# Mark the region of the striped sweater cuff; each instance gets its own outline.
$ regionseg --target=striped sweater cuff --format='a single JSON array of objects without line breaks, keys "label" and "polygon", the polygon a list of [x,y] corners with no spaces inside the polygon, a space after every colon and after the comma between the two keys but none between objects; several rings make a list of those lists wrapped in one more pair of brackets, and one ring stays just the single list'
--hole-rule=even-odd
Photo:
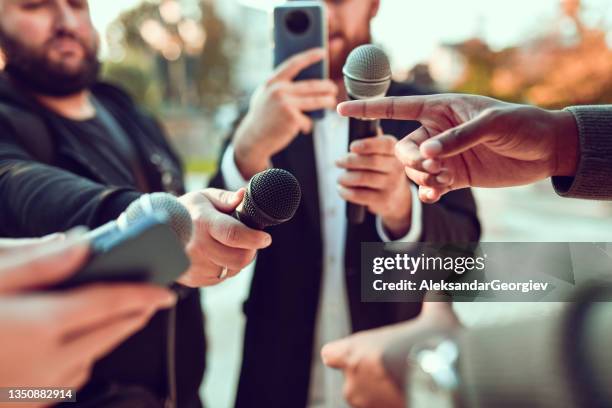
[{"label": "striped sweater cuff", "polygon": [[553,184],[558,194],[564,197],[585,199],[604,200],[612,199],[612,105],[606,106],[580,106],[567,108],[575,117],[578,125],[580,144],[580,158],[576,177],[553,177]]}]

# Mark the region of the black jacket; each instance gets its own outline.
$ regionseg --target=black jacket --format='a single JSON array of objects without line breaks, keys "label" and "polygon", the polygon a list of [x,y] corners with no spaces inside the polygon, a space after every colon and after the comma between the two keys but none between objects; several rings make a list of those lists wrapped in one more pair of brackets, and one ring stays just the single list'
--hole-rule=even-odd
[{"label": "black jacket", "polygon": [[[274,166],[288,170],[296,176],[302,186],[303,200],[293,220],[271,230],[274,245],[259,252],[249,298],[243,307],[247,318],[242,369],[236,403],[236,407],[303,407],[307,404],[317,311],[321,290],[323,255],[317,180],[313,141],[311,136],[299,135],[290,146],[274,157],[272,161]],[[369,214],[365,223],[359,227],[349,226],[345,256],[346,281],[353,331],[366,330],[414,318],[420,311],[420,303],[361,303],[360,298],[360,284],[359,261],[361,242],[380,242],[373,215]],[[423,206],[423,242],[478,242],[480,234],[480,227],[476,212],[476,206],[470,190],[461,190],[446,195],[439,204]],[[393,121],[382,121],[384,133],[402,138],[420,126],[419,122]],[[410,85],[394,83],[388,94],[398,96],[422,93]],[[210,185],[224,188],[223,175],[219,172]]]},{"label": "black jacket", "polygon": [[[98,169],[97,156],[86,156],[80,147],[82,141],[65,130],[60,118],[33,101],[24,90],[16,87],[6,77],[0,76],[0,237],[34,237],[67,230],[75,226],[84,225],[92,229],[118,217],[130,203],[144,193],[132,185],[112,185]],[[167,312],[160,312],[151,321],[146,328],[129,339],[115,351],[96,364],[91,381],[79,395],[79,401],[83,401],[87,396],[99,394],[109,383],[144,385],[163,398],[166,393],[166,324]],[[183,191],[181,165],[157,123],[140,111],[124,92],[107,84],[99,83],[90,90],[121,125],[135,147],[150,191],[169,191],[179,194]],[[177,306],[177,346],[178,396],[181,407],[200,406],[198,391],[202,379],[205,363],[205,346],[199,290],[187,290]]]}]

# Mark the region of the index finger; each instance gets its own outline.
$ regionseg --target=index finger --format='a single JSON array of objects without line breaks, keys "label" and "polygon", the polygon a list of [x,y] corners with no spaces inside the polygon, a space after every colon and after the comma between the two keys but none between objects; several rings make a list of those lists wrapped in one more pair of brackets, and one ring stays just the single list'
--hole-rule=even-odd
[{"label": "index finger", "polygon": [[92,285],[62,293],[47,295],[45,301],[48,305],[48,309],[55,318],[54,324],[58,325],[64,336],[75,337],[99,324],[134,313],[171,307],[176,301],[176,296],[168,289],[147,284],[136,284],[100,284]]},{"label": "index finger", "polygon": [[0,261],[0,294],[32,290],[58,283],[72,275],[85,261],[89,252],[88,245],[84,238],[79,237],[59,242],[50,242],[25,253],[19,253],[15,256],[5,257]]},{"label": "index finger", "polygon": [[395,137],[387,135],[386,135],[358,140],[352,143],[350,147],[351,152],[363,155],[375,155],[394,156],[395,148],[398,141]]},{"label": "index finger", "polygon": [[337,110],[340,115],[352,117],[374,119],[420,120],[428,113],[423,110],[428,97],[426,96],[407,96],[405,97],[390,97],[344,102],[339,105]]},{"label": "index finger", "polygon": [[347,342],[343,339],[326,344],[321,350],[321,357],[324,364],[328,367],[341,370],[345,368],[349,349]]},{"label": "index finger", "polygon": [[322,60],[326,56],[326,51],[321,48],[316,48],[295,55],[288,59],[276,68],[272,82],[279,81],[291,81],[304,69]]}]

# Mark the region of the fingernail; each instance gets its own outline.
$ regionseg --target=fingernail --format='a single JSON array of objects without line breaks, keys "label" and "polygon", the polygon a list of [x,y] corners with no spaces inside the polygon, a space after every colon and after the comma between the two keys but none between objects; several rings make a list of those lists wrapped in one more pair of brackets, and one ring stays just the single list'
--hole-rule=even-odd
[{"label": "fingernail", "polygon": [[421,146],[421,152],[425,155],[429,157],[433,157],[439,155],[442,151],[443,147],[441,143],[439,141],[435,140],[431,140],[431,141],[424,142]]},{"label": "fingernail", "polygon": [[441,184],[449,184],[451,179],[449,174],[447,173],[442,173],[436,177],[436,181]]},{"label": "fingernail", "polygon": [[429,190],[426,195],[430,199],[434,199],[435,195],[434,191],[433,190]]},{"label": "fingernail", "polygon": [[423,161],[422,166],[425,171],[432,173],[436,173],[439,169],[439,167],[436,161],[431,159],[426,159],[428,160]]}]

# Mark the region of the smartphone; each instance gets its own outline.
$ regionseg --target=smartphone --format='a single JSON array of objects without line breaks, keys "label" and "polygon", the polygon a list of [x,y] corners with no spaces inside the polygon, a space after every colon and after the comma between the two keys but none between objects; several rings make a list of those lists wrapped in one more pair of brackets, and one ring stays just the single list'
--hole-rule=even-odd
[{"label": "smartphone", "polygon": [[[326,10],[323,3],[316,1],[293,1],[274,8],[274,66],[277,67],[290,57],[313,48],[321,48],[328,49],[328,40]],[[294,80],[328,79],[328,62],[327,58],[305,69]],[[308,112],[308,115],[314,119],[320,119],[324,117],[324,110]]]},{"label": "smartphone", "polygon": [[62,290],[92,283],[127,282],[145,282],[163,286],[168,286],[179,278],[190,266],[189,260],[181,243],[175,233],[167,224],[167,215],[162,213],[155,213],[144,217],[123,231],[113,229],[112,225],[91,241],[91,255],[83,268],[67,280],[52,288]]}]

